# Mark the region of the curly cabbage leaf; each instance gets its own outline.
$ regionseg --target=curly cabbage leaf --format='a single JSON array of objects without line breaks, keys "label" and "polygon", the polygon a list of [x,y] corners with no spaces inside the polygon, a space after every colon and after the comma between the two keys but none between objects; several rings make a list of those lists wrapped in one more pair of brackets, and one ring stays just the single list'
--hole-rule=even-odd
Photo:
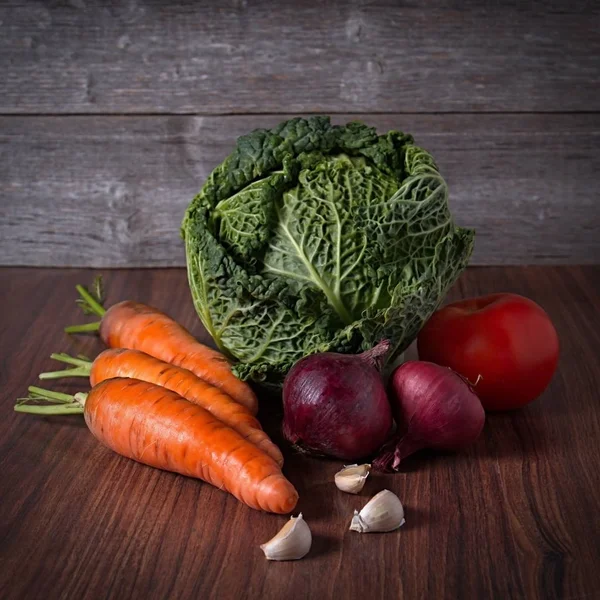
[{"label": "curly cabbage leaf", "polygon": [[430,154],[413,144],[412,136],[393,131],[379,137],[374,129],[358,122],[333,127],[327,117],[292,118],[270,130],[257,130],[239,139],[235,149],[212,173],[187,210],[181,231],[185,241],[189,284],[198,316],[219,347],[235,361],[234,371],[241,377],[278,384],[292,365],[303,356],[319,351],[360,352],[387,337],[392,343],[391,361],[407,348],[469,260],[474,245],[474,231],[455,226],[448,205],[448,188]]}]

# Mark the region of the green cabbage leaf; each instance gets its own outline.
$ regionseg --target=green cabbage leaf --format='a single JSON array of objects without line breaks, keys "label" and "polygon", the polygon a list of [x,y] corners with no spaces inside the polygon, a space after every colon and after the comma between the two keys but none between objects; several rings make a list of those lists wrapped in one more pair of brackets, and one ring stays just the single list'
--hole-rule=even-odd
[{"label": "green cabbage leaf", "polygon": [[448,188],[430,154],[415,145],[411,136],[395,131],[382,135],[360,122],[334,127],[327,116],[291,119],[270,130],[257,130],[238,139],[235,149],[212,173],[187,210],[181,231],[185,242],[189,284],[197,314],[219,348],[235,361],[234,370],[239,377],[278,384],[296,361],[306,355],[321,351],[360,352],[386,338],[392,342],[391,361],[407,348],[466,265],[473,250],[474,231],[455,226],[448,205]]}]

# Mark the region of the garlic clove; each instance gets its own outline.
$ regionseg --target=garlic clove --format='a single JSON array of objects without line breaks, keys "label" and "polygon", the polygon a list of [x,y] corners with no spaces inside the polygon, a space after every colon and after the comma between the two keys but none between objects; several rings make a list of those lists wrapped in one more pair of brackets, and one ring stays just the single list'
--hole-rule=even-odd
[{"label": "garlic clove", "polygon": [[354,464],[352,465],[347,465],[334,476],[336,486],[342,491],[353,494],[359,493],[363,488],[370,471],[371,465],[369,464],[360,465]]},{"label": "garlic clove", "polygon": [[273,560],[280,561],[301,559],[309,552],[312,542],[312,535],[309,527],[303,517],[301,512],[297,517],[292,517],[274,537],[260,546],[268,560]]},{"label": "garlic clove", "polygon": [[387,532],[397,529],[405,523],[403,507],[398,497],[388,490],[383,490],[373,497],[363,508],[360,512],[355,511],[350,526],[350,530],[362,533],[373,532]]}]

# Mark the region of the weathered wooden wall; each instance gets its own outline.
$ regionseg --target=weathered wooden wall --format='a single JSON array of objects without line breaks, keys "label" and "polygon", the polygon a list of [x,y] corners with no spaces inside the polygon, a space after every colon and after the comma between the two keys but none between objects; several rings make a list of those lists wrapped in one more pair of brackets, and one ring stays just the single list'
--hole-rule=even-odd
[{"label": "weathered wooden wall", "polygon": [[478,229],[474,264],[600,262],[600,5],[592,1],[519,2],[515,1],[331,2],[221,0],[205,2],[97,2],[73,0],[69,3],[0,2],[0,265],[182,266],[184,259],[178,229],[185,207],[212,168],[227,154],[237,136],[256,127],[273,125],[289,115],[313,113],[334,114],[334,120],[360,119],[384,129],[397,128],[412,132],[419,143],[433,152],[450,185],[452,206],[459,223]]}]

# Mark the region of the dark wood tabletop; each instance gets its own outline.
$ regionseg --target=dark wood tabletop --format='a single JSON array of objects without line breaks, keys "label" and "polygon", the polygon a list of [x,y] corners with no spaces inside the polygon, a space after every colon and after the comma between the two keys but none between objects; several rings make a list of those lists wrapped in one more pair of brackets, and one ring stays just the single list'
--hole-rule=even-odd
[{"label": "dark wood tabletop", "polygon": [[[527,295],[544,306],[556,324],[562,345],[559,370],[541,398],[521,411],[489,415],[482,436],[472,447],[458,454],[423,453],[408,461],[402,474],[372,476],[360,496],[343,495],[332,483],[340,462],[309,458],[291,452],[278,435],[278,397],[262,396],[261,417],[286,455],[285,473],[300,492],[299,506],[315,537],[311,553],[300,562],[267,563],[259,547],[284,524],[288,517],[256,512],[204,482],[160,471],[120,457],[97,443],[79,416],[42,418],[13,413],[13,402],[35,383],[39,372],[57,367],[48,356],[55,351],[95,355],[103,346],[93,336],[68,338],[62,331],[63,325],[83,321],[74,302],[74,285],[92,281],[92,270],[0,269],[1,358],[0,483],[0,598],[26,598],[395,598],[458,599],[560,598],[566,600],[600,598],[600,267],[470,268],[451,291],[448,300],[496,291],[510,291]],[[105,271],[109,303],[129,298],[151,303],[169,312],[202,339],[207,339],[193,310],[184,269],[163,270]],[[347,530],[353,510],[362,507],[369,497],[385,487],[397,493],[406,507],[406,525],[392,534],[361,534]],[[84,390],[86,380],[55,382],[53,388],[62,391]]]}]

